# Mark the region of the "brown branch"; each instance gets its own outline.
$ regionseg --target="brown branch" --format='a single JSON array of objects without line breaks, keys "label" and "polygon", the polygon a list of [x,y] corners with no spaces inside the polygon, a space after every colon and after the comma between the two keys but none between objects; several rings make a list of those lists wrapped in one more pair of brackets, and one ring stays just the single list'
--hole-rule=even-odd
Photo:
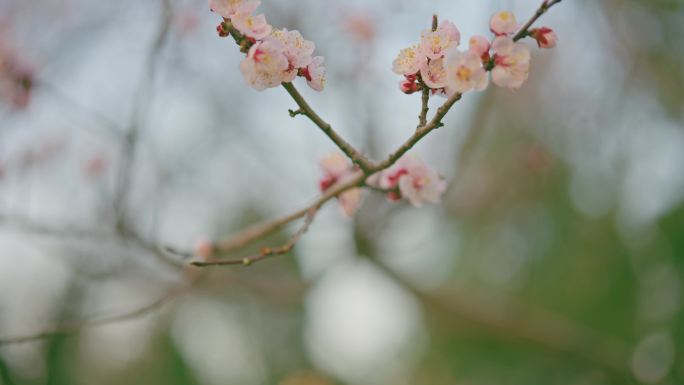
[{"label": "brown branch", "polygon": [[245,246],[255,240],[265,236],[279,229],[285,225],[293,221],[303,217],[312,209],[318,210],[328,201],[343,192],[354,187],[360,187],[366,178],[364,174],[360,173],[352,179],[338,184],[328,190],[315,201],[307,207],[290,214],[274,220],[255,225],[226,240],[218,240],[214,246],[215,250],[220,253],[228,253]]},{"label": "brown branch", "polygon": [[[427,116],[429,109],[428,103],[430,96],[430,88],[425,84],[420,73],[417,76],[418,83],[420,84],[422,89],[421,96],[421,110],[419,116],[419,123],[417,129],[426,125],[427,123]],[[435,14],[433,14],[431,28],[433,32],[437,30],[438,26],[438,16]]]},{"label": "brown branch", "polygon": [[421,96],[421,110],[419,116],[419,123],[416,129],[419,129],[427,124],[427,115],[429,111],[429,105],[430,89],[425,83],[420,75],[418,75],[417,80],[420,85],[422,89]]},{"label": "brown branch", "polygon": [[371,171],[375,172],[384,170],[392,165],[415,145],[415,144],[432,131],[442,126],[442,120],[454,104],[461,99],[462,94],[458,93],[454,93],[443,105],[439,107],[433,118],[425,125],[417,129],[413,135],[396,150],[384,161],[376,165],[374,165]]},{"label": "brown branch", "polygon": [[303,225],[292,235],[288,241],[281,246],[273,248],[265,247],[261,249],[260,253],[247,257],[236,259],[221,259],[205,261],[197,261],[191,262],[191,265],[200,267],[213,266],[240,265],[248,266],[263,259],[286,254],[294,247],[299,240],[308,230],[313,221],[317,211],[317,207],[311,207],[307,213]]},{"label": "brown branch", "polygon": [[[360,167],[365,172],[370,169],[371,163],[365,156],[336,132],[329,123],[324,120],[312,109],[308,103],[291,82],[282,83],[283,87],[298,105],[299,110],[289,110],[290,116],[304,115],[308,117],[352,162]],[[242,52],[246,52],[253,42],[245,38],[232,24],[227,18],[220,26],[229,33],[240,47]]]},{"label": "brown branch", "polygon": [[[295,116],[301,114],[306,115],[330,137],[330,133],[335,134],[331,139],[363,170],[358,176],[329,190],[311,205],[303,209],[277,219],[256,225],[245,230],[227,240],[219,240],[214,246],[215,250],[221,253],[226,253],[240,248],[279,229],[283,226],[306,215],[308,211],[314,208],[318,209],[328,201],[343,192],[351,188],[364,186],[367,178],[372,175],[390,167],[412,148],[424,137],[434,130],[443,126],[442,121],[453,105],[462,98],[462,94],[454,93],[439,107],[431,120],[417,128],[413,135],[406,140],[398,149],[393,152],[382,162],[373,164],[335,133],[330,126],[313,111],[291,83],[283,83],[283,87],[287,90],[300,107],[297,111],[290,110],[290,116]],[[563,0],[545,0],[535,14],[521,29],[513,38],[517,40],[525,36],[530,26],[551,7]],[[224,20],[223,27],[227,29],[243,51],[248,47],[249,43],[232,25],[228,20]],[[231,264],[244,264],[244,259],[240,259]],[[437,19],[433,18],[433,27]],[[421,117],[423,113],[421,109]]]},{"label": "brown branch", "polygon": [[292,83],[283,83],[281,84],[299,106],[299,110],[289,113],[293,117],[299,114],[307,116],[314,124],[320,128],[323,133],[337,145],[337,147],[365,172],[371,168],[371,163],[367,158],[346,141],[333,129],[331,125],[323,120],[309,105]]},{"label": "brown branch", "polygon": [[517,41],[529,35],[529,28],[544,14],[553,6],[561,2],[563,0],[544,0],[533,16],[527,21],[513,37],[513,41]]}]

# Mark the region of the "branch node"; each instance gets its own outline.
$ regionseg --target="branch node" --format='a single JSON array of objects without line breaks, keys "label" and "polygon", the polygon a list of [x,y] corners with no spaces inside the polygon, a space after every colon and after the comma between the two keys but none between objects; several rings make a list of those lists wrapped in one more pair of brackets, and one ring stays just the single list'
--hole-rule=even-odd
[{"label": "branch node", "polygon": [[295,117],[298,115],[303,115],[305,114],[303,110],[301,109],[294,110],[290,109],[288,109],[288,114],[289,112],[290,117],[294,118]]}]

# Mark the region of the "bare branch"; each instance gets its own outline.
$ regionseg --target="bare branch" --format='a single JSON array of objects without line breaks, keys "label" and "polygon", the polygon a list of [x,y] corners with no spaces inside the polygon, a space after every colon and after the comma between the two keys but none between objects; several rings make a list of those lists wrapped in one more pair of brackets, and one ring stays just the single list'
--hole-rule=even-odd
[{"label": "bare branch", "polygon": [[238,249],[247,245],[253,241],[263,237],[279,229],[283,226],[293,221],[303,217],[312,209],[318,210],[327,202],[341,193],[349,189],[361,186],[366,178],[364,174],[360,173],[352,179],[333,186],[329,189],[314,202],[305,208],[280,218],[253,226],[226,240],[218,240],[214,246],[215,250],[220,253],[228,253]]},{"label": "bare branch", "polygon": [[396,150],[384,161],[374,166],[371,170],[374,172],[381,171],[391,166],[425,136],[435,129],[442,126],[442,120],[454,104],[461,99],[462,94],[458,93],[455,93],[441,106],[438,109],[434,117],[425,125],[417,129],[413,135]]},{"label": "bare branch", "polygon": [[527,21],[513,37],[513,41],[517,41],[529,35],[529,29],[534,23],[540,17],[545,13],[553,6],[561,2],[563,0],[544,0],[533,16]]},{"label": "bare branch", "polygon": [[144,70],[134,100],[129,126],[124,138],[121,149],[121,160],[114,198],[114,207],[117,217],[116,226],[121,230],[124,226],[126,220],[124,207],[131,181],[135,154],[141,125],[144,124],[145,116],[149,108],[152,87],[155,79],[157,60],[163,46],[167,38],[173,16],[170,0],[161,0],[162,12],[162,18],[157,33],[144,63]]},{"label": "bare branch", "polygon": [[292,83],[283,83],[282,85],[294,100],[299,107],[299,111],[293,111],[289,114],[294,117],[298,114],[305,115],[315,124],[320,128],[322,132],[335,143],[341,151],[351,159],[353,163],[358,165],[364,172],[371,168],[370,161],[362,154],[346,141],[333,129],[331,125],[323,120],[309,105]]},{"label": "bare branch", "polygon": [[248,266],[254,263],[270,257],[287,254],[296,244],[299,240],[308,230],[314,219],[317,209],[316,207],[313,207],[308,210],[303,224],[298,231],[296,231],[286,243],[281,246],[275,248],[263,247],[259,254],[237,259],[223,259],[204,261],[197,261],[191,262],[191,265],[200,267],[213,266],[240,265]]}]

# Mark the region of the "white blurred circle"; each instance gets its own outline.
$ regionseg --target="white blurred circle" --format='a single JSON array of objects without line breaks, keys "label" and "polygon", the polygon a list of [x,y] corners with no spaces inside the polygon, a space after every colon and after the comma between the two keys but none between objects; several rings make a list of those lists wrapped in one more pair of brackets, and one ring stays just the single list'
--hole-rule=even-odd
[{"label": "white blurred circle", "polygon": [[413,297],[368,262],[356,260],[340,263],[325,274],[315,285],[306,300],[305,342],[311,359],[317,367],[351,383],[383,383],[401,384],[421,351],[422,321],[419,307]]}]

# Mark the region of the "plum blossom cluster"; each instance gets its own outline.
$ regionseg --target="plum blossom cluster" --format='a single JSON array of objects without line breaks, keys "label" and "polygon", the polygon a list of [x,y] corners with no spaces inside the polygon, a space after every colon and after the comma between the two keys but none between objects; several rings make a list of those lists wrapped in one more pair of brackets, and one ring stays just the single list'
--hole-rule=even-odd
[{"label": "plum blossom cluster", "polygon": [[325,59],[321,56],[313,56],[315,44],[305,39],[297,30],[275,29],[269,24],[263,14],[254,14],[261,0],[209,0],[209,8],[224,18],[224,22],[217,27],[218,34],[223,37],[230,35],[232,27],[240,34],[241,44],[246,53],[246,57],[240,64],[240,69],[247,83],[254,88],[259,91],[293,81],[298,76],[305,78],[309,86],[316,91],[323,91],[326,79],[326,71],[323,63]]},{"label": "plum blossom cluster", "polygon": [[[470,37],[468,50],[459,50],[460,34],[454,24],[446,20],[437,26],[422,32],[419,44],[401,50],[393,64],[393,71],[405,77],[399,84],[401,91],[410,94],[427,88],[434,94],[448,96],[473,90],[484,90],[488,83],[487,71],[492,71],[492,81],[498,86],[513,89],[520,88],[528,76],[530,65],[530,50],[525,44],[517,41],[523,36],[515,36],[520,26],[512,12],[503,11],[493,15],[490,21],[490,29],[494,35],[493,40],[481,35]],[[534,38],[540,48],[554,48],[558,37],[551,28],[543,27],[525,31],[525,35]]]},{"label": "plum blossom cluster", "polygon": [[[446,189],[446,183],[440,175],[429,167],[417,156],[407,154],[401,158],[391,167],[368,178],[366,184],[372,188],[386,193],[388,200],[395,201],[406,199],[415,207],[421,207],[425,202],[438,203]],[[361,171],[355,166],[343,155],[339,153],[332,153],[321,160],[320,164],[323,174],[319,182],[319,188],[323,193],[338,183],[344,183]],[[362,202],[363,191],[359,186],[345,191],[337,197],[344,215],[349,217],[354,214]]]}]

